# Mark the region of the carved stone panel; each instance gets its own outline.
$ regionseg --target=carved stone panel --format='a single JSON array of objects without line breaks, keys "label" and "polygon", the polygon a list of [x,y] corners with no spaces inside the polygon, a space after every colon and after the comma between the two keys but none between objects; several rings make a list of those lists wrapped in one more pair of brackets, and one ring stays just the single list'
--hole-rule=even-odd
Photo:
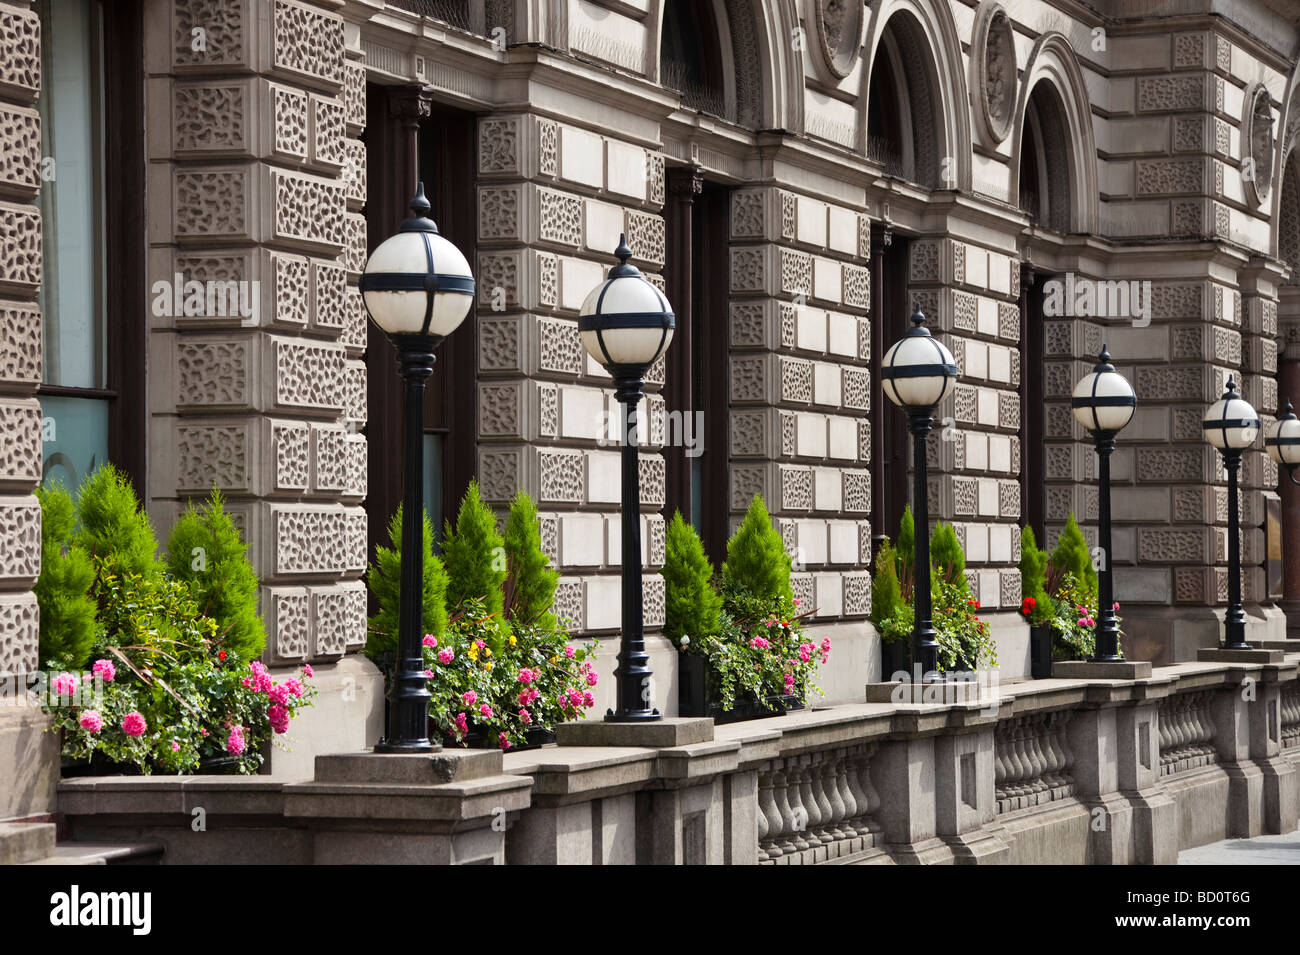
[{"label": "carved stone panel", "polygon": [[979,130],[987,145],[994,146],[1002,142],[1010,132],[1014,118],[1016,100],[1017,72],[1014,41],[1010,19],[1000,4],[987,4],[982,11],[975,32],[971,58],[972,80],[971,88]]}]

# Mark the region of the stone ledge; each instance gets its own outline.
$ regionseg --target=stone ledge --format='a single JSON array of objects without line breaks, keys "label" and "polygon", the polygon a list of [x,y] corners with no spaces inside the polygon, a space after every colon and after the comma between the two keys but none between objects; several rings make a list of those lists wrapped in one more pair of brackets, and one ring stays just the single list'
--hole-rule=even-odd
[{"label": "stone ledge", "polygon": [[320,783],[372,784],[376,783],[437,785],[496,776],[502,774],[502,753],[498,750],[480,750],[449,748],[434,753],[424,754],[383,754],[368,752],[316,756],[314,781]]}]

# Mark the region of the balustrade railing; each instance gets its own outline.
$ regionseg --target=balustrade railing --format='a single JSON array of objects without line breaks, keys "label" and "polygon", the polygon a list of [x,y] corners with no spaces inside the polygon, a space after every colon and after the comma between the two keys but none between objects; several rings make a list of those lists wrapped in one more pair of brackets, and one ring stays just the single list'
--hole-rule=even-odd
[{"label": "balustrade railing", "polygon": [[1215,729],[1211,709],[1213,690],[1202,690],[1168,697],[1161,702],[1158,713],[1160,753],[1160,776],[1169,776],[1214,763],[1218,760],[1214,742]]},{"label": "balustrade railing", "polygon": [[763,765],[759,772],[757,816],[760,864],[776,864],[779,860],[809,863],[828,861],[875,847],[879,825],[871,818],[881,803],[871,781],[870,762],[876,743],[776,758]]},{"label": "balustrade railing", "polygon": [[1293,748],[1300,747],[1300,683],[1292,682],[1283,688],[1281,694],[1281,720],[1282,724],[1281,745],[1284,750]]},{"label": "balustrade railing", "polygon": [[1073,756],[1066,734],[1070,713],[1065,710],[1022,715],[999,723],[995,735],[994,769],[997,812],[1003,813],[1068,797],[1074,792],[1072,772]]}]

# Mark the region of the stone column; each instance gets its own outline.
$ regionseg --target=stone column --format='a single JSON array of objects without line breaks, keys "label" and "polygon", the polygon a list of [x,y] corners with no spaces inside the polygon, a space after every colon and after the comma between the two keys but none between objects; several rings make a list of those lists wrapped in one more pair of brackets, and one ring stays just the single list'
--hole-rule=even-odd
[{"label": "stone column", "polygon": [[1076,797],[1089,811],[1089,862],[1093,864],[1123,865],[1132,863],[1134,808],[1119,792],[1121,781],[1116,755],[1120,748],[1120,723],[1117,709],[1112,705],[1076,711],[1069,724],[1068,737],[1074,760],[1072,767]]},{"label": "stone column", "polygon": [[1116,712],[1117,745],[1116,752],[1118,788],[1132,806],[1133,862],[1139,864],[1176,864],[1179,847],[1179,817],[1177,803],[1159,787],[1160,771],[1157,702],[1153,700],[1119,708]]},{"label": "stone column", "polygon": [[[0,141],[0,247],[6,251],[0,262],[0,681],[21,679],[38,667],[39,609],[31,589],[40,572],[40,506],[31,492],[40,480],[42,467],[42,413],[34,394],[42,376],[42,318],[35,301],[42,281],[42,233],[40,212],[36,205],[42,166],[42,139],[36,101],[41,88],[40,21],[24,2],[0,6]],[[0,707],[0,765],[8,767],[0,776],[0,819],[52,810],[59,765],[57,738],[43,731],[47,721],[37,708],[21,706]]]}]

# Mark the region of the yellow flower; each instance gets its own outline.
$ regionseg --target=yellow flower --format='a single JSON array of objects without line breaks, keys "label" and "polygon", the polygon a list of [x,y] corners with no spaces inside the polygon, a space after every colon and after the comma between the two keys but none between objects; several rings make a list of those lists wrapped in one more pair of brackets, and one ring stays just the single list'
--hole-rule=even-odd
[{"label": "yellow flower", "polygon": [[509,638],[509,642],[510,646],[515,646],[517,642],[516,637],[512,634]]},{"label": "yellow flower", "polygon": [[484,664],[485,670],[490,671],[493,667],[493,663],[490,661],[486,661]]},{"label": "yellow flower", "polygon": [[484,652],[487,656],[491,656],[493,651],[489,648],[485,648]]},{"label": "yellow flower", "polygon": [[468,650],[468,654],[472,660],[477,660],[478,654],[478,650],[477,645],[471,644]]}]

